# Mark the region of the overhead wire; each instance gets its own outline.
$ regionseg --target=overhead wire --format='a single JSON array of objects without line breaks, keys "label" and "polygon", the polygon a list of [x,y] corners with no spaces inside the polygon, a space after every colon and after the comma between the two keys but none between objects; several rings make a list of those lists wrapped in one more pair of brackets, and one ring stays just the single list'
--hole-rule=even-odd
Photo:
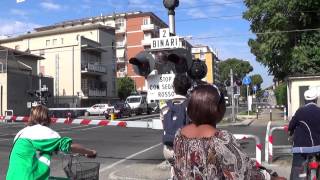
[{"label": "overhead wire", "polygon": [[[192,39],[200,40],[207,39],[213,39],[226,38],[241,37],[245,37],[249,35],[254,35],[254,34],[261,35],[285,33],[300,32],[301,32],[320,31],[320,27],[318,28],[301,29],[291,30],[275,31],[263,32],[259,32],[252,34],[248,33],[231,34],[227,35],[215,36],[208,36],[196,37],[192,37]],[[44,51],[46,52],[44,53],[55,53],[64,52],[77,51],[82,50],[81,46],[80,48],[76,48],[68,50],[53,50],[53,49]],[[87,50],[91,50],[109,48],[118,48],[115,46],[98,46],[100,47],[84,48]],[[32,51],[41,53],[40,52],[41,50],[45,50],[46,49],[39,49],[37,50],[32,50]],[[54,49],[63,48],[65,47],[58,47]],[[23,55],[14,55],[17,56],[25,56]],[[126,48],[125,46],[124,48]]]}]

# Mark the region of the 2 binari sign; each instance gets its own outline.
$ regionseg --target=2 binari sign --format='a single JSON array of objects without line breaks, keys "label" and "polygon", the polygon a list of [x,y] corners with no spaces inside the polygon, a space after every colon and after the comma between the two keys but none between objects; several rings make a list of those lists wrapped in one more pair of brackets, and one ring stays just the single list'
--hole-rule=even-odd
[{"label": "2 binari sign", "polygon": [[175,75],[176,74],[162,74],[160,75],[156,75],[148,76],[147,83],[148,81],[148,99],[153,100],[159,100],[172,99],[174,96],[175,95],[173,87],[173,82]]},{"label": "2 binari sign", "polygon": [[158,49],[173,48],[177,48],[182,47],[182,45],[181,38],[177,36],[170,36],[172,37],[162,38],[152,38],[151,49]]}]

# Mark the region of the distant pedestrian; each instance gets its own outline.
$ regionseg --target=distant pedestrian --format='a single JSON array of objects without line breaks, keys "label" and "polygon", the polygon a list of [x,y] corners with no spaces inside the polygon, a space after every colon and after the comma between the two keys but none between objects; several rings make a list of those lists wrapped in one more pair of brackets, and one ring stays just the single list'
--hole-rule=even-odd
[{"label": "distant pedestrian", "polygon": [[[239,144],[234,136],[230,132],[223,130],[216,129],[216,124],[220,122],[226,110],[224,99],[216,86],[208,85],[199,85],[193,89],[188,105],[187,112],[188,117],[191,119],[191,124],[187,125],[178,131],[175,136],[174,145],[175,160],[174,161],[174,179],[183,180],[185,179],[190,180],[218,180],[222,179],[231,180],[253,180],[266,179],[261,170],[255,167],[255,161],[252,161],[241,149]],[[271,179],[286,179],[279,177],[273,177],[272,175]]]},{"label": "distant pedestrian", "polygon": [[305,173],[304,169],[306,165],[305,162],[309,156],[320,152],[320,108],[317,104],[318,97],[318,93],[315,89],[311,89],[304,92],[305,101],[305,105],[301,107],[297,110],[295,114],[292,118],[289,124],[288,130],[290,135],[293,135],[293,150],[292,148],[293,156],[292,167],[291,172],[290,179],[295,180],[301,179],[298,175]]},{"label": "distant pedestrian", "polygon": [[9,158],[9,164],[7,173],[6,180],[44,180],[48,179],[50,172],[50,165],[51,157],[53,152],[58,151],[77,153],[83,154],[87,156],[92,158],[96,157],[96,151],[85,148],[81,145],[73,143],[71,138],[67,137],[62,137],[56,132],[48,127],[50,125],[51,121],[48,115],[48,110],[44,105],[39,105],[32,108],[29,120],[27,126],[18,132],[14,139],[13,146]]},{"label": "distant pedestrian", "polygon": [[[187,101],[186,95],[188,90],[191,86],[191,81],[186,74],[177,74],[174,79],[173,85],[174,91],[176,95],[174,96],[172,100],[168,100],[161,108],[160,113],[160,120],[162,120],[164,132],[163,133],[163,146],[164,144],[163,152],[165,159],[173,166],[174,155],[173,148],[173,143],[175,135],[178,129],[184,126],[189,123],[186,113]],[[172,170],[173,172],[173,167]]]}]

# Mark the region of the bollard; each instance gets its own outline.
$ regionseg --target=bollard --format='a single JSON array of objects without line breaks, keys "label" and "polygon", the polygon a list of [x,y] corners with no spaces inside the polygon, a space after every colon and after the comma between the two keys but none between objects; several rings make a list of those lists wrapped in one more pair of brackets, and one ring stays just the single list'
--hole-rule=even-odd
[{"label": "bollard", "polygon": [[284,116],[284,121],[287,121],[287,111],[285,106],[284,108],[284,114],[283,118]]},{"label": "bollard", "polygon": [[115,113],[111,113],[110,118],[110,120],[115,120]]},{"label": "bollard", "polygon": [[270,110],[270,121],[272,121],[272,108],[270,108],[269,112]]},{"label": "bollard", "polygon": [[258,121],[258,115],[259,111],[257,107],[256,109],[256,118]]}]

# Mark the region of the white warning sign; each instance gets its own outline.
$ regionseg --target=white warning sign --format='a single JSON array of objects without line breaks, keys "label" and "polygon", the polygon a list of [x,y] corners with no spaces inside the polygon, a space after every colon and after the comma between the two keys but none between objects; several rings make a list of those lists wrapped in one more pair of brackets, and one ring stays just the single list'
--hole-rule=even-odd
[{"label": "white warning sign", "polygon": [[175,75],[176,74],[160,74],[162,75],[149,76],[147,80],[148,88],[148,99],[153,100],[155,100],[172,99],[175,95],[173,87],[173,82]]}]

